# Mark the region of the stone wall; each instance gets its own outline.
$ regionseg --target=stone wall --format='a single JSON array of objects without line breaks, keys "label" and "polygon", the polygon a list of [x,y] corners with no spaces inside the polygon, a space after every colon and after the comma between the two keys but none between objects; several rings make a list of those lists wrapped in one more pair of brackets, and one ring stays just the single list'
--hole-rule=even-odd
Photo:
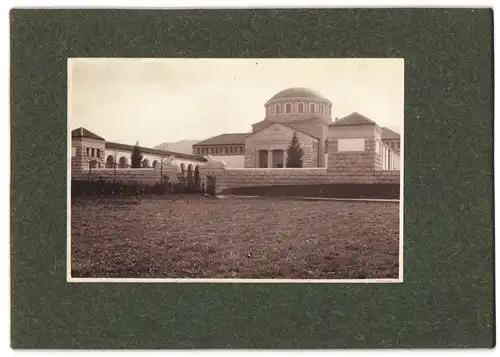
[{"label": "stone wall", "polygon": [[244,159],[244,167],[249,167],[249,168],[258,166],[257,165],[257,160],[256,155],[258,155],[254,152],[250,152],[252,153],[245,152]]},{"label": "stone wall", "polygon": [[361,172],[372,171],[376,169],[379,156],[375,150],[375,139],[364,139],[365,143],[365,151],[361,152],[352,152],[348,151],[338,152],[338,139],[333,139],[328,142],[328,170],[333,171],[345,171],[347,170],[355,172]]},{"label": "stone wall", "polygon": [[137,182],[147,184],[153,184],[161,181],[161,177],[160,172],[153,169],[132,169],[126,168],[124,169],[116,169],[116,171],[112,169],[98,169],[75,171],[72,172],[72,179],[77,180],[103,180],[107,182],[115,180],[121,182]]},{"label": "stone wall", "polygon": [[227,189],[241,187],[273,186],[284,185],[309,185],[332,184],[400,184],[400,171],[395,171],[367,170],[361,171],[354,167],[349,168],[337,171],[330,171],[325,168],[315,168],[311,169],[299,168],[269,169],[230,169],[224,168],[212,169],[205,175],[206,169],[201,168],[202,179],[208,175],[215,176],[217,181],[216,192],[221,192]]},{"label": "stone wall", "polygon": [[165,166],[163,170],[151,168],[142,168],[138,169],[126,168],[108,169],[76,170],[72,170],[72,179],[77,180],[102,180],[106,182],[117,181],[127,183],[132,182],[136,182],[144,184],[151,184],[165,182],[168,177],[168,181],[174,183],[178,182],[178,176],[182,174],[176,166]]}]

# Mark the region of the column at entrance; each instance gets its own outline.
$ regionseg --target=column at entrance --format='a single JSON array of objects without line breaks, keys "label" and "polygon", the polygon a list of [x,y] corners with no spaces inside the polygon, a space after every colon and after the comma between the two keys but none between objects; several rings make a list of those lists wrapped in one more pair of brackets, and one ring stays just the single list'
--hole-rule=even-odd
[{"label": "column at entrance", "polygon": [[273,152],[274,151],[270,150],[268,152],[268,161],[267,166],[268,168],[272,168],[274,167],[273,164]]}]

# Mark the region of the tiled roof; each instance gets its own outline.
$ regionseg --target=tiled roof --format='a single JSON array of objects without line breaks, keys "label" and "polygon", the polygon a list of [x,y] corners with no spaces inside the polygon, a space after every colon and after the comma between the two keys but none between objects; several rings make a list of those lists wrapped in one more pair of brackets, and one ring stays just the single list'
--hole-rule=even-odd
[{"label": "tiled roof", "polygon": [[253,132],[259,131],[268,127],[277,122],[270,120],[263,120],[252,125],[253,129]]},{"label": "tiled roof", "polygon": [[97,135],[82,127],[79,128],[75,129],[73,129],[71,134],[72,138],[89,138],[98,140],[102,140],[104,141],[105,139]]},{"label": "tiled roof", "polygon": [[231,133],[229,134],[222,134],[194,144],[193,146],[219,145],[244,145],[245,141],[245,137],[251,133]]},{"label": "tiled roof", "polygon": [[342,125],[361,125],[372,124],[376,125],[376,123],[375,122],[360,114],[356,112],[354,112],[342,118],[334,120],[336,121],[329,125],[331,126]]},{"label": "tiled roof", "polygon": [[400,139],[400,134],[386,127],[382,127],[382,139],[388,139],[386,140],[395,139]]},{"label": "tiled roof", "polygon": [[[202,156],[180,153],[164,150],[155,149],[143,147],[140,148],[141,153],[147,154],[169,156],[174,156],[180,158],[189,159],[202,162],[206,162],[208,160]],[[112,142],[105,142],[105,149],[111,149],[127,151],[131,151],[134,149],[134,145],[130,145]]]}]

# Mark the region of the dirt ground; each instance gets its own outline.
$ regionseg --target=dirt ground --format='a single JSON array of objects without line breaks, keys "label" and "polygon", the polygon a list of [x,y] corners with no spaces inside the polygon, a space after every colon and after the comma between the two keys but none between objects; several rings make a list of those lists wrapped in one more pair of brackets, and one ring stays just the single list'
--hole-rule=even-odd
[{"label": "dirt ground", "polygon": [[221,199],[194,196],[168,197],[160,198],[137,198],[75,199],[71,207],[71,256],[73,277],[172,278],[249,278],[332,279],[397,278],[399,257],[399,203],[381,203],[295,200],[280,198],[243,198],[233,197]]}]

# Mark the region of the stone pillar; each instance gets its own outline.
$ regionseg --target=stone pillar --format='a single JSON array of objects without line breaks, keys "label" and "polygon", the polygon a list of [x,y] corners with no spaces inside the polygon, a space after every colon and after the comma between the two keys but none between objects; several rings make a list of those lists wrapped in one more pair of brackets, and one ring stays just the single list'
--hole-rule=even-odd
[{"label": "stone pillar", "polygon": [[75,150],[75,156],[72,156],[72,171],[78,172],[83,170],[88,169],[88,164],[86,158],[86,154],[85,149],[83,146],[83,141],[80,139],[76,138],[72,138],[71,145],[72,143],[72,149],[74,146]]},{"label": "stone pillar", "polygon": [[361,175],[366,172],[370,172],[376,170],[377,155],[375,147],[375,139],[364,137],[364,151],[339,151],[339,138],[331,139],[328,143],[328,160],[327,171],[344,172],[348,177],[350,173],[354,172],[358,175]]},{"label": "stone pillar", "polygon": [[269,168],[273,168],[273,152],[272,150],[268,150],[267,152],[268,154],[268,158],[267,167]]},{"label": "stone pillar", "polygon": [[207,186],[207,177],[211,176],[215,177],[216,193],[218,193],[225,189],[226,185],[226,170],[227,166],[225,162],[221,160],[216,159],[208,154],[207,159],[207,163],[203,166],[199,166],[200,174],[200,178],[205,185],[205,189]]}]

